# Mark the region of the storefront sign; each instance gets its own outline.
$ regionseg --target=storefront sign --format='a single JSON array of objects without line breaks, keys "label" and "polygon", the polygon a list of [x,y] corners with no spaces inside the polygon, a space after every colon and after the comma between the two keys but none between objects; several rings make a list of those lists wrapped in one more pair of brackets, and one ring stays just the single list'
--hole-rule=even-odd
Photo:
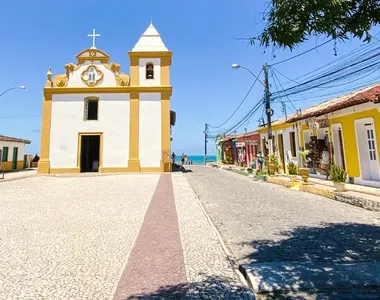
[{"label": "storefront sign", "polygon": [[245,147],[245,142],[236,142],[235,146],[238,147]]},{"label": "storefront sign", "polygon": [[310,118],[306,120],[306,123],[309,129],[312,129],[317,128],[315,129],[321,128],[325,128],[329,127],[329,120],[327,118],[323,119]]},{"label": "storefront sign", "polygon": [[326,118],[324,119],[317,120],[318,126],[318,128],[325,128],[329,127],[329,120]]}]

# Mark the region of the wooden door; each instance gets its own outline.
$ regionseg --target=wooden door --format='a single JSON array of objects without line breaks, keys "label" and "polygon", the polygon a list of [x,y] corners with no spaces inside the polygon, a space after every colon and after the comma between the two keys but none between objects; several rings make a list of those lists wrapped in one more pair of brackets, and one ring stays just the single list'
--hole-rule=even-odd
[{"label": "wooden door", "polygon": [[18,151],[18,147],[14,147],[13,150],[12,165],[12,169],[15,170],[17,169],[17,165]]}]

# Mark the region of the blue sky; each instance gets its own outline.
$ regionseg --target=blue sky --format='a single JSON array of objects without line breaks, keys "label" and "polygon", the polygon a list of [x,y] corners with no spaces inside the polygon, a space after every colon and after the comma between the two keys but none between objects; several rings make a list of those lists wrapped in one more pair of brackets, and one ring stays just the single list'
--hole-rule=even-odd
[{"label": "blue sky", "polygon": [[[205,122],[216,125],[223,123],[244,97],[253,80],[252,76],[244,70],[232,70],[231,63],[238,63],[247,67],[258,74],[264,62],[273,63],[302,52],[326,40],[322,38],[308,41],[293,52],[276,49],[274,58],[271,50],[266,51],[258,46],[249,46],[246,41],[238,41],[233,38],[253,36],[259,32],[260,27],[253,28],[258,18],[257,14],[263,10],[267,0],[218,1],[214,0],[202,1],[155,0],[123,1],[119,0],[107,1],[80,1],[68,0],[59,2],[16,0],[2,3],[2,25],[0,29],[1,44],[0,51],[2,79],[0,83],[0,93],[13,86],[27,85],[27,90],[13,90],[0,98],[0,134],[24,138],[32,140],[32,144],[28,146],[27,151],[34,154],[39,152],[41,116],[42,90],[46,79],[46,73],[50,65],[55,74],[64,72],[64,64],[71,62],[76,62],[75,57],[79,52],[91,46],[91,38],[87,37],[94,27],[101,35],[97,40],[97,47],[111,55],[111,60],[121,64],[123,72],[129,73],[129,61],[127,53],[131,49],[148,26],[151,18],[167,47],[173,51],[173,63],[171,71],[171,81],[174,89],[172,99],[172,109],[177,112],[177,123],[173,130],[173,149],[176,153],[203,154],[203,131]],[[295,78],[335,59],[332,42],[306,55],[277,66],[278,70],[291,78]],[[233,125],[253,107],[261,92],[261,86],[258,84],[237,113],[226,126]],[[358,47],[361,43],[357,40],[338,45],[338,57]],[[258,114],[246,126],[249,131],[257,127]],[[283,116],[280,105],[274,105],[275,118]],[[297,103],[297,109],[313,104],[313,102]],[[214,144],[209,142],[209,153],[215,153]]]}]

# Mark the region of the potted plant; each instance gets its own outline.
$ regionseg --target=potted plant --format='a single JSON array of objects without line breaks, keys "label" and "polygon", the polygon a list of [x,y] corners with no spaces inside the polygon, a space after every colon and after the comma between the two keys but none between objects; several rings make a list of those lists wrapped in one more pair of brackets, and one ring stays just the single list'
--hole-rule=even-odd
[{"label": "potted plant", "polygon": [[337,192],[343,192],[345,189],[345,182],[347,178],[347,171],[340,166],[335,164],[331,165],[331,166],[329,170],[329,175],[331,178],[334,184],[335,188]]},{"label": "potted plant", "polygon": [[253,169],[257,168],[256,167],[255,161],[252,157],[252,159],[250,163],[250,167]]},{"label": "potted plant", "polygon": [[278,172],[280,164],[279,161],[278,156],[272,153],[273,154],[269,154],[266,158],[265,156],[264,165],[265,169],[267,169],[268,173],[268,175],[275,175],[276,172]]},{"label": "potted plant", "polygon": [[306,184],[309,178],[309,169],[307,166],[307,160],[306,156],[309,154],[309,150],[304,150],[306,151],[300,151],[298,152],[299,158],[299,167],[298,172],[299,174],[302,178]]},{"label": "potted plant", "polygon": [[267,179],[268,175],[266,170],[263,170],[261,174],[261,178],[263,181],[267,181]]},{"label": "potted plant", "polygon": [[253,181],[257,181],[259,180],[259,176],[261,173],[261,171],[259,170],[255,170],[253,171],[253,175],[252,177]]},{"label": "potted plant", "polygon": [[287,166],[288,170],[289,177],[292,183],[294,183],[296,180],[298,172],[298,170],[297,166],[294,162],[290,161]]}]

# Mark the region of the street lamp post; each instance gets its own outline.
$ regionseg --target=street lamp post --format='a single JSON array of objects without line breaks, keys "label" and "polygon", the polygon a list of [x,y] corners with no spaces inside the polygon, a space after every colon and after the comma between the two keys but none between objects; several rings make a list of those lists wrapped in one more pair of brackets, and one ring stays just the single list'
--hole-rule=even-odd
[{"label": "street lamp post", "polygon": [[241,68],[246,70],[258,81],[262,84],[265,89],[265,109],[267,117],[267,123],[268,147],[269,153],[273,153],[272,144],[272,140],[271,115],[272,117],[273,111],[270,105],[270,95],[269,91],[268,72],[268,66],[266,63],[263,67],[265,78],[264,82],[261,81],[249,68],[242,66],[238,64],[232,64],[232,69],[237,69]]},{"label": "street lamp post", "polygon": [[242,66],[238,64],[232,64],[231,68],[232,66],[232,68],[237,70],[237,69],[241,68],[246,70],[256,79],[265,87],[265,84],[252,72],[249,68]]},{"label": "street lamp post", "polygon": [[0,94],[0,97],[7,93],[8,92],[15,89],[26,89],[26,86],[20,86],[16,87],[13,87],[6,90]]}]

